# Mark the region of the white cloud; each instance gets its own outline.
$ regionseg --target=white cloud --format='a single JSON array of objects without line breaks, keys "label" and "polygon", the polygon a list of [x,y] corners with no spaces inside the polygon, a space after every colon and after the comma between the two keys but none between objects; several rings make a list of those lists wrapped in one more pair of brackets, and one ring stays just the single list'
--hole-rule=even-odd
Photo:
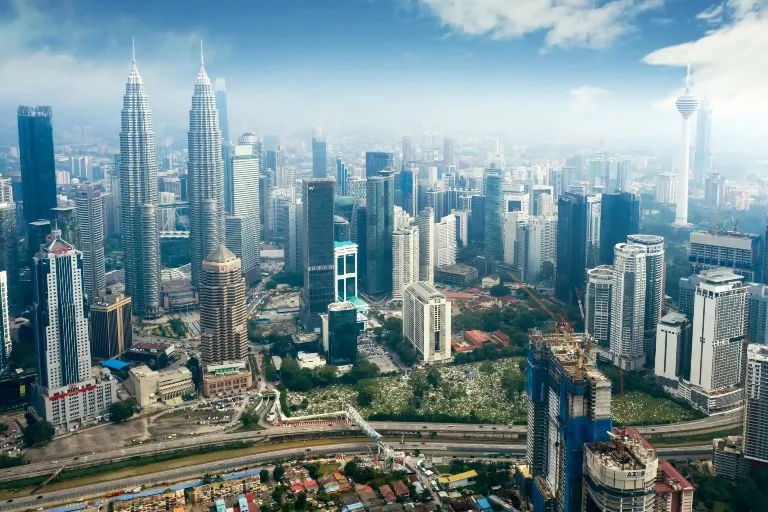
[{"label": "white cloud", "polygon": [[[765,129],[768,112],[768,54],[765,50],[768,46],[768,0],[727,0],[720,6],[704,11],[698,17],[709,22],[718,23],[716,27],[699,39],[682,44],[659,49],[645,56],[644,62],[654,65],[683,67],[690,63],[692,67],[692,80],[694,93],[701,97],[708,97],[712,103],[719,119],[729,119],[740,124],[751,123],[750,129]],[[664,102],[670,108],[678,91],[671,92]],[[683,73],[681,69],[681,85]]]},{"label": "white cloud", "polygon": [[451,0],[415,0],[420,5],[436,15],[443,24],[469,35],[487,35],[500,39],[521,37],[534,32],[545,33],[545,47],[570,46],[580,46],[594,48],[606,47],[634,28],[634,20],[641,13],[661,6],[664,0]]},{"label": "white cloud", "polygon": [[569,91],[571,108],[577,110],[588,110],[598,106],[599,100],[605,97],[608,93],[608,91],[602,88],[593,86],[583,86]]}]

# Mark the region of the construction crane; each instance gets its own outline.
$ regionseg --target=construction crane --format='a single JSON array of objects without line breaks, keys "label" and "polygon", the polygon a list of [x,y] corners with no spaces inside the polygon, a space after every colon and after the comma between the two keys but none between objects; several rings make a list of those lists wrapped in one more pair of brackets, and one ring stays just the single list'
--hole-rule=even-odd
[{"label": "construction crane", "polygon": [[[585,350],[588,356],[591,352],[593,339],[590,333],[588,332],[585,311],[580,290],[577,288],[575,289],[579,308],[579,312],[585,329]],[[620,396],[623,400],[624,397],[624,379],[623,368],[621,364],[618,364]]]},{"label": "construction crane", "polygon": [[509,272],[509,276],[522,288],[523,288],[539,307],[555,321],[558,331],[565,333],[571,333],[572,329],[563,315],[555,315],[539,297],[534,292],[526,283],[516,277],[513,273]]}]

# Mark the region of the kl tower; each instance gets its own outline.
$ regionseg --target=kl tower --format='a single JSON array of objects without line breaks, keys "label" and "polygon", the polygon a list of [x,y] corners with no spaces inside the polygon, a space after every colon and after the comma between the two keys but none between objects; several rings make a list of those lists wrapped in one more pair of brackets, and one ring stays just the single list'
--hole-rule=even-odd
[{"label": "kl tower", "polygon": [[688,227],[688,193],[690,166],[690,116],[695,113],[699,105],[699,101],[690,91],[690,64],[687,68],[685,91],[679,96],[675,103],[678,111],[681,115],[683,120],[682,127],[682,142],[680,164],[678,171],[676,217],[674,222],[674,226],[679,227]]}]

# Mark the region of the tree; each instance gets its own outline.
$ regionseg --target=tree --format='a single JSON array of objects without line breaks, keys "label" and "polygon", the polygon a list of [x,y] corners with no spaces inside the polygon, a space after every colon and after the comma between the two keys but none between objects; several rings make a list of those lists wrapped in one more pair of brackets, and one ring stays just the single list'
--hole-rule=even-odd
[{"label": "tree", "polygon": [[509,295],[511,291],[509,288],[501,284],[499,284],[490,288],[490,295],[494,297],[503,297]]},{"label": "tree", "polygon": [[15,456],[10,455],[6,454],[0,454],[0,469],[9,468],[19,466],[26,464],[26,459],[23,455]]},{"label": "tree", "polygon": [[358,390],[357,401],[358,405],[362,407],[368,406],[372,403],[374,398],[374,394],[373,390],[369,387],[363,387]]},{"label": "tree", "polygon": [[134,409],[132,404],[130,400],[124,400],[122,401],[113,403],[109,408],[110,420],[115,423],[120,423],[130,418],[134,413]]},{"label": "tree", "polygon": [[41,420],[31,424],[22,430],[23,437],[27,446],[33,447],[34,446],[39,446],[48,442],[52,439],[55,433],[55,429],[53,425],[45,420]]},{"label": "tree", "polygon": [[156,365],[156,369],[159,370],[166,368],[169,364],[170,363],[169,358],[165,351],[162,351],[158,357],[157,360]]},{"label": "tree", "polygon": [[304,510],[307,506],[307,497],[305,493],[303,492],[299,492],[296,497],[295,508],[298,510]]},{"label": "tree", "polygon": [[262,469],[259,473],[261,483],[266,485],[269,481],[269,473],[266,469]]},{"label": "tree", "polygon": [[199,389],[201,382],[202,378],[200,366],[199,361],[195,356],[191,356],[187,362],[186,366],[190,371],[192,375],[192,379],[196,389],[200,390]]},{"label": "tree", "polygon": [[9,427],[8,425],[4,423],[0,423],[0,434],[3,434],[8,431]]},{"label": "tree", "polygon": [[174,332],[179,338],[184,338],[186,334],[186,330],[184,322],[178,318],[172,318],[169,322],[171,328]]},{"label": "tree", "polygon": [[276,482],[280,482],[282,479],[285,473],[285,469],[281,466],[280,467],[279,465],[274,468],[273,473],[273,478]]},{"label": "tree", "polygon": [[543,281],[551,280],[554,276],[554,266],[553,262],[547,260],[542,263],[540,275],[540,279]]}]

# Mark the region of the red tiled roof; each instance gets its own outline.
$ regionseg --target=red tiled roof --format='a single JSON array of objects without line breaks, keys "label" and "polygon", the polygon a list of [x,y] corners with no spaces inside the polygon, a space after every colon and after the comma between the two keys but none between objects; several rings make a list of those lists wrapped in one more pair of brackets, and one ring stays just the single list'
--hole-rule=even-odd
[{"label": "red tiled roof", "polygon": [[674,466],[667,461],[661,461],[660,466],[661,470],[669,477],[677,481],[681,487],[685,490],[691,490],[694,488],[692,484],[679,473]]}]

